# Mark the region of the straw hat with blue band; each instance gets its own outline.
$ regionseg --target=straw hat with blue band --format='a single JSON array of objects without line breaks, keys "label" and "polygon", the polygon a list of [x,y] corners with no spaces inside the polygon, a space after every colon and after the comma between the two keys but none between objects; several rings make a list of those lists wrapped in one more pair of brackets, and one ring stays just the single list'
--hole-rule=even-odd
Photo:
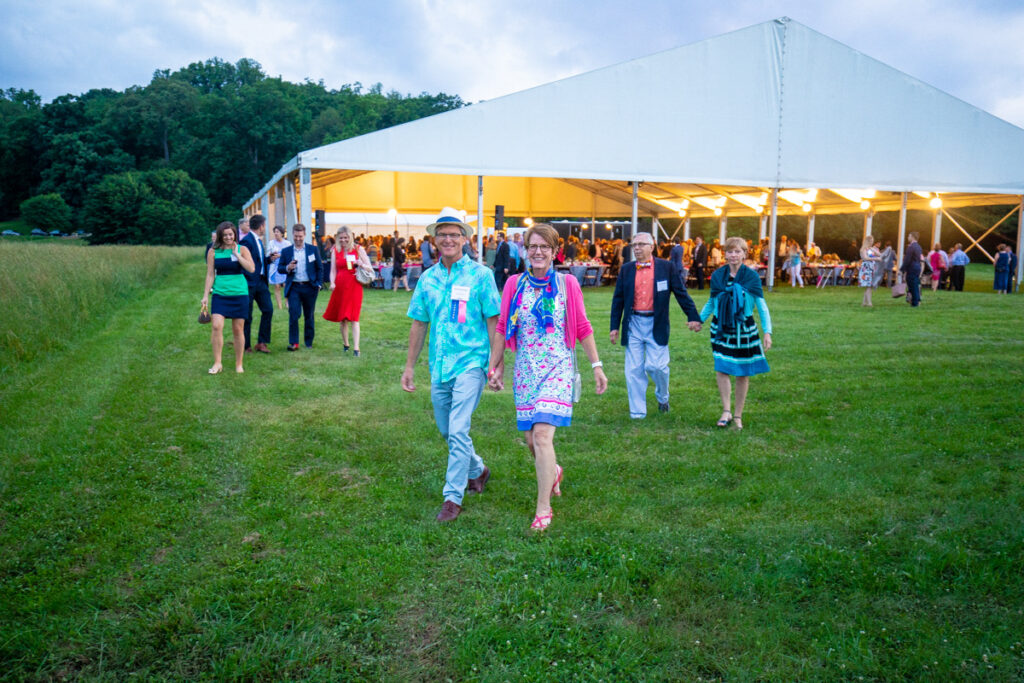
[{"label": "straw hat with blue band", "polygon": [[461,228],[467,238],[472,238],[474,234],[474,228],[463,221],[461,213],[450,207],[445,207],[441,211],[436,221],[426,227],[426,231],[433,237],[437,229],[446,225],[456,225]]}]

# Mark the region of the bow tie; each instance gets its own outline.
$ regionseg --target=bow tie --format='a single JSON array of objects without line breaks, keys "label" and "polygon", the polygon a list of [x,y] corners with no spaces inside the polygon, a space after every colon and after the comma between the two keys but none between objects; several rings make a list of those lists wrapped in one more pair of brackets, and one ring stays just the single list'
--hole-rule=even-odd
[{"label": "bow tie", "polygon": [[653,263],[654,262],[648,262],[644,263],[640,262],[637,262],[636,266],[638,270],[639,269],[647,268],[652,267]]}]

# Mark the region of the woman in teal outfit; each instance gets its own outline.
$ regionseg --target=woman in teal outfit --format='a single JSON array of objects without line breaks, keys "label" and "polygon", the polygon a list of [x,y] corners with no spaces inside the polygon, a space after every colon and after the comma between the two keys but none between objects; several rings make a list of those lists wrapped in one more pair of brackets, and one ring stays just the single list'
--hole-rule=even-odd
[{"label": "woman in teal outfit", "polygon": [[256,267],[248,249],[239,245],[236,239],[236,227],[226,220],[218,225],[212,248],[206,252],[207,270],[204,293],[201,303],[202,308],[206,310],[211,290],[213,295],[211,315],[212,328],[211,337],[214,359],[214,363],[208,374],[216,374],[222,371],[223,328],[225,319],[231,319],[236,361],[236,372],[243,373],[244,336],[243,332],[244,322],[248,314],[248,287],[242,270],[252,273]]},{"label": "woman in teal outfit", "polygon": [[[749,376],[768,372],[769,368],[763,352],[772,346],[772,325],[759,277],[756,272],[743,264],[748,249],[745,239],[731,236],[725,243],[726,264],[715,271],[711,279],[711,295],[700,316],[702,324],[713,314],[711,326],[711,341],[717,380],[723,411],[716,426],[724,428],[732,424],[738,429],[743,429],[742,414],[749,386]],[[752,313],[756,306],[764,332],[763,348]],[[735,378],[735,409],[731,404],[731,378]]]}]

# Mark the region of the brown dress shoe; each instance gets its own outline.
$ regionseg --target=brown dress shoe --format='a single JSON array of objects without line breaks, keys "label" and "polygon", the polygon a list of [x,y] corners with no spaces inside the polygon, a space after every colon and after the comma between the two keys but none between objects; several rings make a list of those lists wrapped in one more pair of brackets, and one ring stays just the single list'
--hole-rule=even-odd
[{"label": "brown dress shoe", "polygon": [[438,522],[447,522],[452,521],[458,517],[462,508],[457,504],[452,501],[446,501],[443,504],[441,509],[436,518]]},{"label": "brown dress shoe", "polygon": [[490,472],[489,468],[485,466],[480,476],[469,480],[467,486],[467,493],[474,494],[483,492],[484,488],[490,477]]},{"label": "brown dress shoe", "polygon": [[256,352],[267,353],[269,355],[270,351],[268,347],[266,343],[258,343],[254,348]]}]

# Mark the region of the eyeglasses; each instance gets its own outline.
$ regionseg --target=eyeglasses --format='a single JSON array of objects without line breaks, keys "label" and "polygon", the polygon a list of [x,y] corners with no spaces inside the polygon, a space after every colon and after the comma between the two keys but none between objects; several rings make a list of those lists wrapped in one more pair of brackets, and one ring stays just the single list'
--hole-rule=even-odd
[{"label": "eyeglasses", "polygon": [[549,245],[542,245],[532,244],[527,247],[527,251],[531,253],[542,252],[550,252],[554,249]]},{"label": "eyeglasses", "polygon": [[435,239],[440,240],[456,240],[464,237],[463,233],[435,233]]},{"label": "eyeglasses", "polygon": [[635,241],[631,242],[631,246],[635,248],[640,247],[653,247],[653,244],[645,241],[639,242]]}]

